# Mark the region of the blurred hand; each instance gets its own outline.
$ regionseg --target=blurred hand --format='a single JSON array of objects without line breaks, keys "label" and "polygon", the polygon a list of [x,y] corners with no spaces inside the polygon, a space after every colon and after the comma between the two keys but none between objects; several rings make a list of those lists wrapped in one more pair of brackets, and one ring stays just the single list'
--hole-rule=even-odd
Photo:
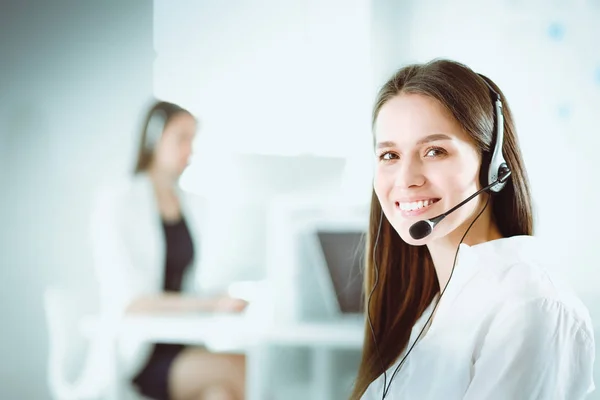
[{"label": "blurred hand", "polygon": [[230,297],[231,296],[223,296],[217,298],[215,304],[215,312],[232,313],[238,313],[244,311],[248,304],[248,302],[244,300]]}]

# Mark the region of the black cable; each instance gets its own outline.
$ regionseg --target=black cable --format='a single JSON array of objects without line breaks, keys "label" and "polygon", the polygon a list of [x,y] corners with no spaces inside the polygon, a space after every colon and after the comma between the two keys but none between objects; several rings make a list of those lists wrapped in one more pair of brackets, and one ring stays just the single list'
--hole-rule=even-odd
[{"label": "black cable", "polygon": [[387,372],[385,369],[379,350],[370,316],[370,304],[371,298],[378,284],[379,279],[379,274],[378,267],[375,261],[375,255],[379,237],[383,215],[383,211],[382,211],[377,235],[373,251],[373,259],[375,270],[375,281],[369,296],[367,307],[367,314],[369,325],[370,326],[377,355],[379,359],[384,377],[384,383],[383,387],[382,400],[384,400],[391,386],[392,381],[397,373],[427,327],[437,308],[445,291],[448,286],[453,274],[461,244],[473,225],[486,209],[488,205],[491,195],[488,195],[485,205],[474,220],[471,223],[462,237],[456,251],[450,276],[435,305],[429,317],[415,340],[399,364],[394,371],[390,380],[389,384],[387,384]]},{"label": "black cable", "polygon": [[370,315],[370,305],[372,296],[378,284],[379,280],[379,271],[376,260],[376,250],[380,234],[383,216],[383,210],[381,210],[378,230],[377,233],[372,255],[373,259],[373,263],[375,272],[375,281],[372,288],[368,298],[367,307],[367,316],[368,322],[372,335],[378,359],[379,359],[384,376],[384,389],[386,384],[387,376],[379,350]]}]

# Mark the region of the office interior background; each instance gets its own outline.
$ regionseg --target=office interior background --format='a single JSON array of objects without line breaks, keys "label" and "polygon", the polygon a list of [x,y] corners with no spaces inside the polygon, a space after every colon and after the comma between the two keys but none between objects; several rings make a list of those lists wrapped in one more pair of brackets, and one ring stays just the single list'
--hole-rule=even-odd
[{"label": "office interior background", "polygon": [[[68,293],[69,339],[60,376],[75,382],[88,349],[84,334],[74,327],[78,317],[97,312],[98,296],[91,264],[89,218],[94,195],[103,184],[126,177],[132,169],[142,111],[152,96],[184,105],[199,118],[200,126],[193,159],[181,180],[182,189],[209,198],[212,218],[204,235],[211,248],[204,261],[219,266],[211,284],[229,281],[247,282],[246,290],[257,292],[252,283],[268,281],[279,289],[279,312],[293,319],[303,295],[294,278],[316,267],[299,262],[305,255],[286,251],[285,240],[291,240],[293,224],[271,224],[277,203],[311,211],[324,205],[325,219],[366,221],[373,168],[370,122],[372,102],[379,86],[401,65],[443,57],[457,60],[492,78],[504,91],[515,114],[519,137],[532,185],[536,214],[536,233],[561,260],[563,272],[587,306],[600,333],[600,286],[597,201],[600,93],[600,0],[455,0],[318,0],[196,1],[144,0],[91,2],[90,1],[4,1],[0,10],[0,206],[1,348],[0,395],[2,399],[50,399],[50,358],[52,339],[43,295],[50,286]],[[273,384],[289,398],[307,398],[314,366],[302,349],[295,349],[283,363],[290,365]],[[330,367],[338,371],[338,393],[323,395],[342,399],[360,355],[359,348],[342,349]],[[268,267],[276,256],[277,268]]]}]

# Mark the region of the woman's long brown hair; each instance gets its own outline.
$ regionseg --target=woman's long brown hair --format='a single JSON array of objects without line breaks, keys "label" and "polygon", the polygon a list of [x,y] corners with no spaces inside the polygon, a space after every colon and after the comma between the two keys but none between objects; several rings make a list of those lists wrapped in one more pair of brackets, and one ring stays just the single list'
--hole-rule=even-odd
[{"label": "woman's long brown hair", "polygon": [[[362,357],[351,400],[359,400],[370,384],[387,369],[393,365],[407,345],[413,326],[440,290],[432,259],[426,246],[412,246],[403,241],[386,218],[374,190],[371,201],[369,229],[366,242],[365,278],[364,282],[365,310],[369,310],[373,333],[370,326],[366,325]],[[533,216],[529,184],[510,109],[502,92],[491,80],[474,72],[465,65],[449,60],[435,60],[428,63],[409,65],[396,72],[383,86],[379,92],[373,111],[372,123],[374,127],[380,110],[390,99],[403,93],[426,95],[439,101],[459,123],[479,150],[482,157],[480,176],[481,184],[487,186],[487,171],[495,142],[493,100],[484,79],[502,97],[504,116],[504,134],[503,155],[513,174],[503,190],[495,195],[491,204],[493,217],[503,237],[533,234]],[[378,272],[378,285],[373,289]]]}]

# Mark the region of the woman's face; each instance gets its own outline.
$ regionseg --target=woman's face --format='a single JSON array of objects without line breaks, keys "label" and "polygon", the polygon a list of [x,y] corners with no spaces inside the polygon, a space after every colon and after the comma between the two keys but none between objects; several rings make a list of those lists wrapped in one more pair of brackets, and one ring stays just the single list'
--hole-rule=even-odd
[{"label": "woman's face", "polygon": [[167,123],[155,149],[154,162],[156,167],[166,172],[177,176],[181,175],[189,163],[190,157],[192,153],[193,141],[196,133],[197,125],[195,118],[186,113],[181,113],[176,115]]},{"label": "woman's face", "polygon": [[482,201],[480,196],[457,210],[439,223],[430,235],[421,240],[414,240],[409,233],[409,227],[420,220],[434,217],[448,210],[468,197],[480,188],[479,177],[481,156],[468,135],[446,109],[436,99],[418,94],[401,94],[391,99],[381,108],[375,124],[376,158],[374,189],[387,219],[405,242],[415,245],[429,244],[451,233],[457,228],[471,220]]}]

